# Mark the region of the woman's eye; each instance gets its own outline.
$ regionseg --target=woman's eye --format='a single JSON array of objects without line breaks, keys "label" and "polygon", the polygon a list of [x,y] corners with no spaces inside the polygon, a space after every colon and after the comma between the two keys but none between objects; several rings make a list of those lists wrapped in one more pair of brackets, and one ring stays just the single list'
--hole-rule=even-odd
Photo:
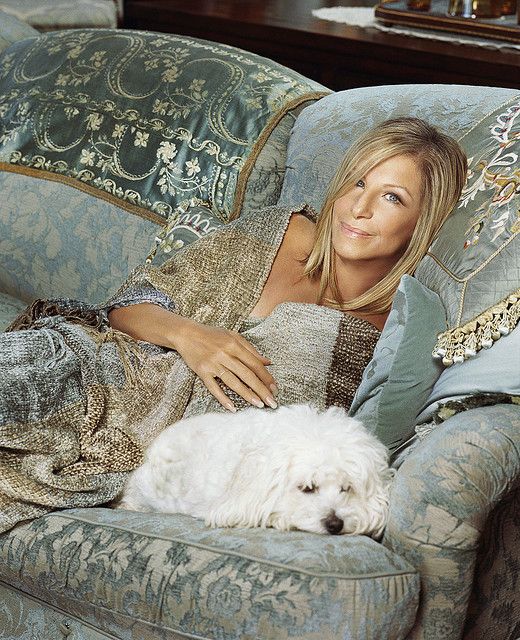
[{"label": "woman's eye", "polygon": [[356,184],[357,187],[364,188],[365,184],[363,180],[361,178]]},{"label": "woman's eye", "polygon": [[398,195],[394,193],[387,193],[385,196],[387,200],[393,203],[399,204],[403,203],[402,202]]},{"label": "woman's eye", "polygon": [[313,493],[317,491],[318,487],[313,483],[309,485],[300,485],[298,489],[304,493]]}]

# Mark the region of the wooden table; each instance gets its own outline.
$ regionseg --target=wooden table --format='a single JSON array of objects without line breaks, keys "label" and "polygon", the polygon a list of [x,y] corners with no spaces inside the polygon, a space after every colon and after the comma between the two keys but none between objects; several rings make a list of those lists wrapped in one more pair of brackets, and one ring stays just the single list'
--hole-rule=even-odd
[{"label": "wooden table", "polygon": [[229,0],[125,0],[125,27],[181,34],[217,41],[249,50],[277,61],[335,90],[371,85],[409,83],[452,83],[509,87],[520,89],[520,52],[509,49],[499,50],[392,34],[373,29],[366,29],[313,18],[312,9],[330,6],[374,6],[370,0]]}]

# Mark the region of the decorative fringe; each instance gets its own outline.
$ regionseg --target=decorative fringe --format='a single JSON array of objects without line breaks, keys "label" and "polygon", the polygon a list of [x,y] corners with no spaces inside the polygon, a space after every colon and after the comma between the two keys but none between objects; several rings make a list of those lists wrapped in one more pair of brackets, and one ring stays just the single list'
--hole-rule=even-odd
[{"label": "decorative fringe", "polygon": [[436,344],[432,354],[436,358],[442,358],[443,365],[448,366],[459,363],[475,355],[481,348],[490,348],[501,336],[509,334],[516,326],[520,318],[520,288],[503,300],[485,311],[477,317],[461,327],[451,329],[438,335]]}]

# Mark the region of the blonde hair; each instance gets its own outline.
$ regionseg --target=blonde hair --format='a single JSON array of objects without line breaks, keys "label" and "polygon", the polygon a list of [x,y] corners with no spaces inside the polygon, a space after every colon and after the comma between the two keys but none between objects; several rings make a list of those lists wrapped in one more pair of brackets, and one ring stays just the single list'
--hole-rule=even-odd
[{"label": "blonde hair", "polygon": [[[467,159],[465,153],[454,139],[418,118],[403,117],[385,121],[372,129],[360,138],[350,147],[330,184],[317,224],[316,242],[306,261],[304,273],[312,278],[320,277],[319,301],[342,310],[373,314],[383,313],[389,310],[401,277],[405,274],[412,274],[459,198],[466,179],[467,169]],[[347,302],[341,301],[337,283],[332,243],[332,216],[334,202],[346,193],[376,165],[397,155],[411,156],[417,160],[423,179],[421,213],[405,252],[385,277],[364,293]],[[333,299],[325,298],[325,292],[330,287]]]}]

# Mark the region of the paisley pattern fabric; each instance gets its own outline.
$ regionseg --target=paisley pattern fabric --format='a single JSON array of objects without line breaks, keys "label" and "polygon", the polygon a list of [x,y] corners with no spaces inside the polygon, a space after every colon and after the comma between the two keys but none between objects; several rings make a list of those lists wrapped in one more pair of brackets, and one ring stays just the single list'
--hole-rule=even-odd
[{"label": "paisley pattern fabric", "polygon": [[23,21],[41,31],[53,31],[59,29],[84,28],[113,28],[117,27],[120,14],[120,8],[115,0],[0,0],[0,10]]},{"label": "paisley pattern fabric", "polygon": [[282,66],[258,56],[223,45],[166,34],[126,31],[80,29],[45,34],[38,38],[15,43],[0,55],[0,161],[21,172],[30,168],[81,181],[84,185],[155,213],[165,220],[176,206],[194,197],[199,198],[226,222],[232,214],[236,188],[250,155],[254,158],[266,141],[269,134],[286,112],[309,100],[329,93],[323,87]]},{"label": "paisley pattern fabric", "polygon": [[[76,509],[46,516],[0,537],[0,570],[6,583],[73,615],[98,630],[125,640],[152,638],[207,638],[225,640],[282,640],[292,638],[312,640],[379,638],[396,640],[404,638],[415,617],[419,588],[417,572],[395,554],[368,537],[319,536],[314,534],[256,529],[207,529],[201,521],[182,515],[147,514],[103,509]],[[23,638],[24,626],[15,624],[25,612],[16,611],[20,604],[12,598],[0,601],[0,614],[7,622],[11,640]],[[41,624],[36,622],[32,637],[50,638],[47,634],[35,635]]]}]

